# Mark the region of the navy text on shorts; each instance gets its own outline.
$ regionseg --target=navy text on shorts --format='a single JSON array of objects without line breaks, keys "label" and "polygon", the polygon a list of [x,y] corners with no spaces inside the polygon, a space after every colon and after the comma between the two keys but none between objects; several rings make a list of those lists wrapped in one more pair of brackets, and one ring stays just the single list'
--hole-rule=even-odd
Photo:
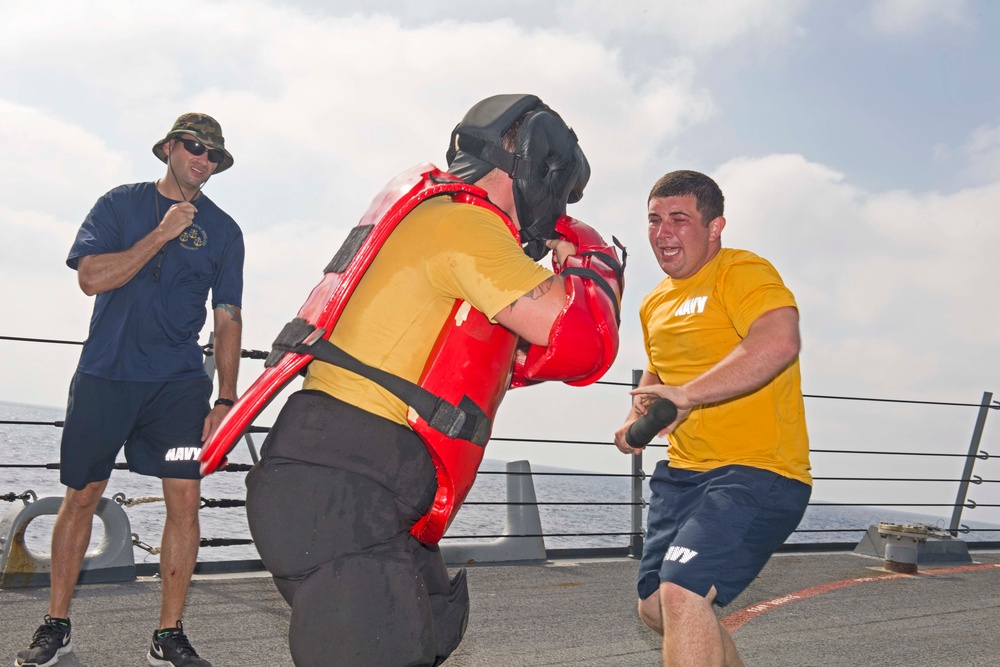
[{"label": "navy text on shorts", "polygon": [[647,534],[639,569],[638,592],[640,599],[646,599],[657,590],[662,582],[671,582],[704,597],[715,585],[718,605],[727,605],[752,582],[774,552],[797,527],[805,511],[811,492],[811,486],[766,470],[740,465],[731,465],[704,472],[670,468],[665,461],[659,461],[650,482],[651,497],[647,522]]},{"label": "navy text on shorts", "polygon": [[72,379],[61,445],[60,480],[67,487],[82,489],[89,483],[108,479],[123,445],[129,470],[140,474],[164,478],[200,479],[199,453],[204,420],[210,410],[209,402],[213,384],[207,376],[195,379],[161,382],[115,381],[79,372]]}]

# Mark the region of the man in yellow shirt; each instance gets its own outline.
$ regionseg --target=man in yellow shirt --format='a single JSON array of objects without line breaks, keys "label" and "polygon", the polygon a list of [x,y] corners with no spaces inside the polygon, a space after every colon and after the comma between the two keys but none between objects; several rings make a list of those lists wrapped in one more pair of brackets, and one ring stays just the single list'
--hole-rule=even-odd
[{"label": "man in yellow shirt", "polygon": [[797,303],[771,264],[751,252],[721,247],[724,197],[718,185],[709,177],[691,170],[668,173],[655,184],[648,199],[648,236],[654,255],[667,277],[641,302],[640,315],[649,360],[624,425],[616,432],[615,443],[623,453],[637,453],[626,441],[627,430],[657,398],[667,398],[677,406],[677,418],[660,433],[668,435],[667,460],[658,462],[652,479],[646,541],[639,571],[639,616],[663,637],[663,665],[743,665],[730,635],[717,621],[711,604],[726,605],[745,589],[801,520],[812,490],[798,357],[800,346]]},{"label": "man in yellow shirt", "polygon": [[[468,593],[462,573],[450,581],[438,547],[416,539],[411,529],[429,512],[437,496],[436,464],[404,398],[376,378],[388,375],[417,385],[425,380],[445,333],[477,322],[475,331],[502,338],[504,353],[465,356],[453,382],[468,385],[466,399],[484,385],[497,388],[488,405],[478,406],[489,418],[510,382],[525,384],[543,380],[594,381],[609,368],[617,348],[617,315],[621,294],[621,268],[604,243],[602,266],[617,265],[611,273],[587,266],[585,224],[565,219],[566,203],[579,200],[590,170],[573,132],[557,114],[531,95],[500,95],[477,103],[453,132],[448,154],[450,175],[431,172],[431,180],[469,190],[461,196],[435,196],[419,201],[385,239],[351,294],[328,340],[367,368],[365,375],[317,359],[310,364],[303,389],[289,397],[263,445],[261,462],[248,474],[247,513],[254,541],[280,592],[292,607],[289,641],[293,659],[298,667],[439,665],[459,644],[468,618]],[[535,262],[551,249],[559,276]],[[586,372],[566,370],[589,358],[593,361]],[[583,234],[559,235],[568,224]]]}]

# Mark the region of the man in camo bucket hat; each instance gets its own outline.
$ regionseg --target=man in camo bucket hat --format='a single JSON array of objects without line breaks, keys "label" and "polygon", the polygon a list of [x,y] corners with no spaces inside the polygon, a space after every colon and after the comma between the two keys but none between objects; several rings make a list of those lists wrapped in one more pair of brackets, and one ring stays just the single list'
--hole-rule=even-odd
[{"label": "man in camo bucket hat", "polygon": [[[200,466],[196,455],[235,402],[241,343],[244,243],[240,227],[201,190],[211,176],[233,165],[218,122],[204,113],[180,115],[167,135],[153,146],[153,154],[168,166],[163,177],[155,181],[122,185],[101,196],[84,221],[67,258],[85,295],[96,296],[90,330],[71,384],[61,443],[60,480],[67,489],[53,532],[51,584],[49,608],[29,647],[16,655],[17,667],[51,667],[72,650],[69,608],[90,538],[93,518],[107,486],[116,457],[124,446],[129,471],[160,478],[167,510],[161,541],[160,569],[162,582],[159,619],[145,658],[150,665],[161,667],[212,667],[192,647],[181,621],[199,546]],[[218,377],[218,398],[212,406],[213,382],[206,372],[199,337],[208,316],[206,305],[210,294],[214,321],[214,356]],[[86,664],[109,664],[105,656],[81,655]]]},{"label": "man in camo bucket hat", "polygon": [[218,174],[232,166],[234,162],[232,155],[226,150],[221,126],[213,117],[200,113],[188,113],[179,117],[165,137],[153,146],[153,152],[162,162],[167,163],[167,156],[163,147],[170,139],[188,134],[204,145],[211,149],[217,149],[223,156],[216,168],[214,173]]}]

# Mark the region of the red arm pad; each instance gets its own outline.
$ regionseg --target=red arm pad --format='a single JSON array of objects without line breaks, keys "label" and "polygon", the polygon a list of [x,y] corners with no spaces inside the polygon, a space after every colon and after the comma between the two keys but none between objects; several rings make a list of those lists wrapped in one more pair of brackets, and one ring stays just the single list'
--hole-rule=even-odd
[{"label": "red arm pad", "polygon": [[524,355],[519,354],[514,367],[512,386],[517,387],[549,380],[558,380],[574,386],[587,385],[600,379],[613,363],[617,353],[624,264],[620,262],[615,248],[607,244],[593,228],[571,217],[561,216],[554,230],[577,247],[577,253],[567,259],[564,267],[554,266],[556,273],[562,275],[567,296],[566,305],[550,329],[547,346],[530,345]]}]

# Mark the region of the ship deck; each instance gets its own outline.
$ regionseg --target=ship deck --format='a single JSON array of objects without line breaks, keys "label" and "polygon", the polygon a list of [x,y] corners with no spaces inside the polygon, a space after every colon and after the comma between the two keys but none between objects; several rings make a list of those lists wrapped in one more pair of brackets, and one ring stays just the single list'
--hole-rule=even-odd
[{"label": "ship deck", "polygon": [[[748,666],[789,667],[849,665],[927,667],[974,667],[1000,664],[1000,552],[972,551],[973,565],[923,566],[914,577],[885,572],[881,561],[849,553],[777,553],[755,582],[733,604],[718,610]],[[472,567],[468,570],[473,613],[464,641],[446,664],[452,667],[535,667],[556,665],[643,666],[660,664],[659,638],[641,624],[635,612],[636,561],[627,559],[555,560],[540,564]],[[286,637],[289,610],[266,574],[196,575],[189,594],[185,625],[194,646],[217,667],[291,666]],[[120,667],[146,664],[145,654],[158,611],[159,581],[151,576],[133,582],[79,586],[72,611],[74,651],[60,659],[60,667]],[[47,607],[48,587],[0,590],[0,606],[7,620],[0,627],[0,646],[11,664],[16,651],[26,646]]]}]

